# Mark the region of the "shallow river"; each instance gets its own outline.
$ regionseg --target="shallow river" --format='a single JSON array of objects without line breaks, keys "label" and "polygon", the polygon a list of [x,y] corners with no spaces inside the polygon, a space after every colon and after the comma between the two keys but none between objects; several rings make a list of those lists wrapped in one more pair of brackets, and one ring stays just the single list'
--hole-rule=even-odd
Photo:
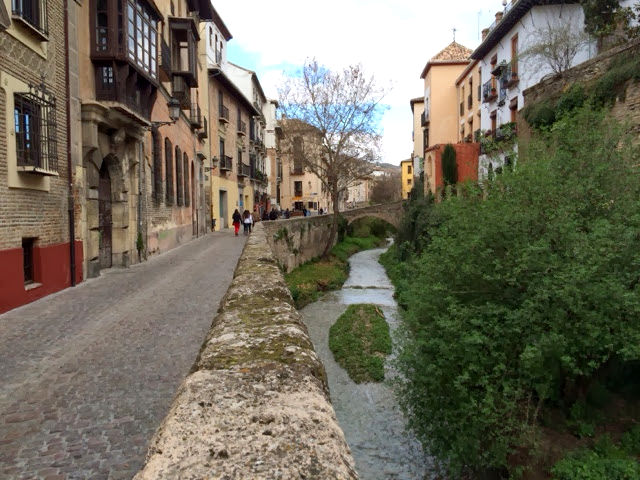
[{"label": "shallow river", "polygon": [[[349,260],[351,267],[349,278],[341,290],[327,294],[320,300],[304,308],[301,312],[316,350],[325,365],[333,404],[340,424],[344,432],[356,463],[356,468],[362,480],[394,479],[415,480],[432,477],[433,468],[429,458],[423,454],[419,444],[412,435],[405,430],[403,416],[397,404],[390,386],[384,383],[355,384],[335,361],[328,345],[329,328],[346,309],[347,305],[357,303],[367,303],[380,305],[390,326],[392,333],[397,325],[397,306],[393,296],[393,287],[378,259],[385,249],[374,249],[355,254]],[[386,378],[394,373],[387,367]]]}]

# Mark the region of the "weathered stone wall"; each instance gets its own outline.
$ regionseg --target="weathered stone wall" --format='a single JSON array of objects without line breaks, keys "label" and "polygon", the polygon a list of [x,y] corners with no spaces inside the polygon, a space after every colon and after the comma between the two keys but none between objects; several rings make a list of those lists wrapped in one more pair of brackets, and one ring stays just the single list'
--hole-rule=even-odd
[{"label": "weathered stone wall", "polygon": [[[324,368],[316,354],[267,242],[271,227],[265,228],[270,222],[264,222],[256,226],[239,261],[234,278],[191,372],[179,389],[170,411],[151,442],[146,464],[134,480],[187,478],[236,479],[356,479],[353,460],[330,403]],[[306,224],[311,220],[322,222],[328,217],[270,223],[291,225]]]},{"label": "weathered stone wall", "polygon": [[322,254],[325,246],[329,239],[333,215],[324,215],[308,217],[298,217],[286,220],[267,221],[263,222],[266,238],[277,261],[285,272],[289,272],[300,265]]},{"label": "weathered stone wall", "polygon": [[[263,222],[269,244],[279,265],[287,272],[314,258],[320,256],[323,252],[330,235],[333,214],[308,217],[297,217],[292,219]],[[388,204],[376,205],[357,209],[347,210],[340,213],[350,223],[360,218],[369,217],[375,217],[380,218],[397,227],[403,214],[402,201]]]},{"label": "weathered stone wall", "polygon": [[[536,85],[524,91],[525,104],[530,105],[548,99],[556,99],[574,84],[580,82],[588,85],[607,73],[609,66],[613,60],[620,57],[627,58],[638,58],[640,54],[640,38],[626,44],[607,51],[590,60],[559,74],[545,79]],[[630,121],[636,132],[640,133],[640,82],[632,81],[628,83],[624,99],[619,98],[611,110],[610,115],[614,118],[621,121]],[[531,134],[527,122],[519,115],[518,124],[518,131],[519,137],[527,137]]]}]

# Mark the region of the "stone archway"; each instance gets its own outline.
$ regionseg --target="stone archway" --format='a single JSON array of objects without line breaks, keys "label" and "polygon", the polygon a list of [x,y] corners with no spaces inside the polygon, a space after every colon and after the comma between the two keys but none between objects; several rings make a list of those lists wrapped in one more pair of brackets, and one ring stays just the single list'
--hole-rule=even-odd
[{"label": "stone archway", "polygon": [[122,160],[112,153],[100,159],[100,153],[95,149],[85,159],[86,185],[87,189],[86,208],[86,227],[85,256],[86,274],[87,278],[97,277],[102,269],[114,266],[129,266],[129,255],[128,237],[129,215],[128,188],[124,177]]}]

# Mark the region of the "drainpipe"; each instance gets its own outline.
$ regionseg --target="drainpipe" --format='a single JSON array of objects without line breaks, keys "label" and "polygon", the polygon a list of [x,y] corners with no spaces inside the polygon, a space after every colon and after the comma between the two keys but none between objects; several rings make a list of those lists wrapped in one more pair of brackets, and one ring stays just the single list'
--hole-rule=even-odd
[{"label": "drainpipe", "polygon": [[73,166],[71,150],[71,139],[70,135],[71,129],[71,100],[69,46],[69,26],[68,28],[69,17],[68,0],[64,0],[64,32],[65,54],[65,71],[66,93],[66,128],[67,132],[66,139],[67,159],[68,177],[69,182],[68,187],[68,207],[69,227],[70,249],[70,276],[71,286],[76,286],[76,274],[75,241],[75,210],[73,186]]}]

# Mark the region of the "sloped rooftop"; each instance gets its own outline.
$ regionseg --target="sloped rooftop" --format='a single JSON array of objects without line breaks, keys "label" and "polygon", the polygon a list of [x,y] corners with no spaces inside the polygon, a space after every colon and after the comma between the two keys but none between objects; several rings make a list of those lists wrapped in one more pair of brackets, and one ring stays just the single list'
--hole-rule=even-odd
[{"label": "sloped rooftop", "polygon": [[469,62],[473,50],[470,49],[454,41],[438,53],[429,60],[422,71],[421,78],[425,77],[431,65],[457,63],[464,63]]}]

